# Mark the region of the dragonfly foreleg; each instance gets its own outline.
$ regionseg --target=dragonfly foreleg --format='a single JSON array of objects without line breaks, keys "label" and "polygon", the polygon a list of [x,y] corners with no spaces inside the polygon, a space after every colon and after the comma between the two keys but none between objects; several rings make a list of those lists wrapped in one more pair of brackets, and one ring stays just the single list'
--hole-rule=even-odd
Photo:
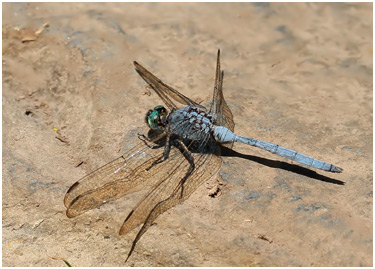
[{"label": "dragonfly foreleg", "polygon": [[151,142],[151,139],[150,139],[143,134],[138,134],[138,138],[145,143],[146,146],[152,149],[158,148],[160,146],[150,145],[149,142]]},{"label": "dragonfly foreleg", "polygon": [[154,166],[168,159],[171,148],[171,135],[167,135],[166,139],[166,143],[164,149],[163,155],[162,155],[155,160],[151,165],[150,167],[146,168],[146,171],[148,171]]},{"label": "dragonfly foreleg", "polygon": [[152,149],[160,148],[162,146],[158,144],[156,145],[150,145],[150,143],[154,143],[160,140],[165,137],[165,133],[163,133],[155,138],[153,139],[148,138],[148,137],[143,134],[138,133],[138,139],[139,139],[144,142],[146,146]]}]

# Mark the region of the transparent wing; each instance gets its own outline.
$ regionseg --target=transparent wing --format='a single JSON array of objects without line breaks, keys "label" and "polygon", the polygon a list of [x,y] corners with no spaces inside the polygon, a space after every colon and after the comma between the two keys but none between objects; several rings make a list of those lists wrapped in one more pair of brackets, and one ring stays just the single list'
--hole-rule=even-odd
[{"label": "transparent wing", "polygon": [[[149,145],[142,141],[130,150],[118,158],[110,162],[82,178],[71,186],[67,192],[64,199],[64,203],[67,208],[67,216],[71,218],[81,214],[91,209],[100,207],[104,202],[117,199],[125,195],[140,190],[135,188],[142,184],[149,185],[153,185],[156,179],[147,168],[151,165],[153,161],[163,155],[163,147],[151,148],[151,144]],[[168,170],[168,161],[163,166]]]},{"label": "transparent wing", "polygon": [[198,107],[203,109],[204,107],[193,101],[164,83],[158,78],[150,72],[145,68],[135,61],[134,62],[135,68],[138,73],[155,91],[168,107],[170,111],[177,108],[177,107],[169,97],[182,104],[187,105]]},{"label": "transparent wing", "polygon": [[187,177],[183,184],[183,189],[181,184],[187,173],[189,166],[189,162],[177,148],[173,147],[172,148],[168,159],[155,165],[151,165],[156,159],[160,158],[163,154],[164,147],[151,148],[142,141],[132,149],[118,158],[84,177],[80,180],[73,184],[66,194],[64,203],[67,208],[67,216],[71,218],[81,214],[91,209],[100,207],[104,202],[117,199],[125,195],[138,190],[140,186],[148,185],[152,186],[147,195],[136,205],[125,220],[120,230],[120,234],[125,234],[143,223],[143,225],[133,242],[129,257],[138,241],[151,225],[154,220],[161,214],[185,200],[204,182],[216,174],[221,166],[221,159],[218,152],[220,149],[213,144],[210,151],[206,153],[193,153],[195,168],[191,174]]},{"label": "transparent wing", "polygon": [[227,128],[233,132],[235,124],[234,125],[233,116],[224,98],[222,89],[223,83],[223,73],[220,67],[220,48],[217,54],[217,61],[215,81],[213,100],[209,113],[211,113],[216,120],[217,125],[223,126]]},{"label": "transparent wing", "polygon": [[[193,153],[195,168],[183,184],[183,189],[181,183],[186,174],[189,167],[188,161],[184,158],[180,158],[169,162],[174,164],[168,172],[170,175],[160,180],[136,206],[129,214],[125,220],[120,230],[120,234],[125,234],[139,225],[143,223],[143,225],[134,240],[130,251],[128,257],[130,256],[137,242],[147,230],[158,216],[171,208],[187,199],[197,188],[201,184],[216,174],[221,166],[221,159],[219,155],[214,153]],[[166,169],[156,165],[156,172],[160,169]],[[173,151],[178,151],[175,147]],[[181,156],[183,155],[179,152],[178,152]]]}]

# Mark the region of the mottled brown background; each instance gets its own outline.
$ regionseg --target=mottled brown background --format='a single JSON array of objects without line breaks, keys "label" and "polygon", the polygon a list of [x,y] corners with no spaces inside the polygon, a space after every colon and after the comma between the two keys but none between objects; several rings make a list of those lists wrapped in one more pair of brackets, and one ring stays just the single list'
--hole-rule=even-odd
[{"label": "mottled brown background", "polygon": [[[372,266],[373,230],[372,135],[372,4],[242,3],[238,4],[172,3],[76,4],[4,3],[3,8],[3,99],[3,193],[3,266],[65,266],[64,262],[52,258],[63,258],[74,266],[286,266]],[[169,84],[198,102],[208,102],[212,93],[217,47],[222,50],[222,66],[225,71],[224,94],[235,118],[237,133],[276,143],[343,167],[345,173],[333,174],[301,168],[272,154],[244,145],[235,145],[234,149],[246,156],[225,158],[220,174],[226,184],[216,198],[210,198],[207,184],[203,184],[186,202],[161,215],[140,241],[128,263],[123,264],[136,231],[124,236],[118,236],[118,230],[129,211],[142,196],[138,194],[128,196],[73,219],[66,218],[63,197],[68,187],[82,176],[120,155],[122,151],[137,142],[136,133],[144,124],[144,112],[161,102],[155,94],[147,95],[148,89],[133,68],[132,61],[137,60]],[[50,24],[35,41],[23,43],[19,41],[46,22]]]}]

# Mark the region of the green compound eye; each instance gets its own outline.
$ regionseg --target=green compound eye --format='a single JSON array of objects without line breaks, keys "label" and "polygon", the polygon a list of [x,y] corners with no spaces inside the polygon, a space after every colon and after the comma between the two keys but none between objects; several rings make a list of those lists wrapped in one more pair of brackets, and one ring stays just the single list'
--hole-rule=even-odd
[{"label": "green compound eye", "polygon": [[151,112],[151,110],[147,113],[146,118],[147,123],[150,128],[156,130],[160,129],[161,124],[160,120],[161,116],[163,116],[167,114],[166,110],[163,106],[159,105],[160,106],[156,106]]}]

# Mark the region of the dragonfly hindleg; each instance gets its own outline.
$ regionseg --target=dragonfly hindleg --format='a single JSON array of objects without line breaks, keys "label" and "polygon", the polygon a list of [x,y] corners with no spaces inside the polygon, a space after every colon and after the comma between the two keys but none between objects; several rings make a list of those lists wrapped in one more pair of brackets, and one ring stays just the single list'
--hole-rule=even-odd
[{"label": "dragonfly hindleg", "polygon": [[176,140],[176,147],[178,148],[189,163],[190,165],[188,170],[183,178],[181,179],[180,184],[181,188],[180,199],[182,198],[183,194],[183,192],[184,184],[186,180],[191,174],[194,171],[195,167],[194,158],[192,154],[186,146],[181,140],[177,139]]}]

